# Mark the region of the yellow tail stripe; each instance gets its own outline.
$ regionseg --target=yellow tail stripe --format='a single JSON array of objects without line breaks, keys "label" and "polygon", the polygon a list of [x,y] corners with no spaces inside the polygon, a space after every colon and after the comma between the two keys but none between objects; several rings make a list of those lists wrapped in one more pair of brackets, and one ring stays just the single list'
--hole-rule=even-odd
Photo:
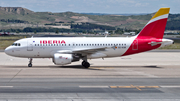
[{"label": "yellow tail stripe", "polygon": [[153,16],[151,20],[162,15],[169,14],[170,8],[160,8],[158,12]]}]

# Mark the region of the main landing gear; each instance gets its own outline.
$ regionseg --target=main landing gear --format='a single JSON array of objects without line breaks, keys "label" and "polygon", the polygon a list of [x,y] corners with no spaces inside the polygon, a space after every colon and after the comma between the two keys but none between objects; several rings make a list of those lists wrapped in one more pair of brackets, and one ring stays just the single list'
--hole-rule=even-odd
[{"label": "main landing gear", "polygon": [[88,62],[84,61],[83,60],[82,65],[83,67],[88,68],[90,67],[90,64]]},{"label": "main landing gear", "polygon": [[28,67],[32,67],[32,60],[34,59],[30,58],[29,61]]},{"label": "main landing gear", "polygon": [[87,56],[85,56],[81,59],[83,60],[82,65],[83,67],[88,68],[90,67],[90,65],[87,61]]}]

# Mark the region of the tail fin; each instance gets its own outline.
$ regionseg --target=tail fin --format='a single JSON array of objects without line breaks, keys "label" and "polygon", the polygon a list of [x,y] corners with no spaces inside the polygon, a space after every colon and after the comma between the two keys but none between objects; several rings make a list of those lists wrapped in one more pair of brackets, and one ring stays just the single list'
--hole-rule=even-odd
[{"label": "tail fin", "polygon": [[166,25],[170,9],[171,8],[160,8],[159,10],[146,25],[143,29],[138,35],[138,37],[144,36],[147,37],[145,36],[153,37],[158,39],[162,39],[164,34],[164,32]]}]

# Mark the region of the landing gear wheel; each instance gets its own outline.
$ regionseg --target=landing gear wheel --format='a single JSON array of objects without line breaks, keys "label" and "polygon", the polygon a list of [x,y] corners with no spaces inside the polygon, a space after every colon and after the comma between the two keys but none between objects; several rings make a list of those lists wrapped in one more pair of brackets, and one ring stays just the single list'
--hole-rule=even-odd
[{"label": "landing gear wheel", "polygon": [[83,67],[88,68],[90,67],[90,64],[88,62],[84,61],[83,60],[82,65]]},{"label": "landing gear wheel", "polygon": [[30,63],[29,62],[28,67],[32,67],[32,64]]},{"label": "landing gear wheel", "polygon": [[82,64],[83,67],[85,65],[85,61],[83,61]]},{"label": "landing gear wheel", "polygon": [[32,60],[34,59],[30,58],[29,57],[29,62],[28,67],[32,67]]}]

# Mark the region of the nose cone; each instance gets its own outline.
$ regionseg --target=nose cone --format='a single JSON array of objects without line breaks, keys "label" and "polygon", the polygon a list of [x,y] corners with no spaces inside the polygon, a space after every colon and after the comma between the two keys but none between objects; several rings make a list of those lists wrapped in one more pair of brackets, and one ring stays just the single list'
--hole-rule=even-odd
[{"label": "nose cone", "polygon": [[10,50],[9,50],[8,46],[5,50],[5,52],[8,56]]},{"label": "nose cone", "polygon": [[10,46],[5,49],[5,53],[8,55],[12,55],[12,51],[13,51]]}]

